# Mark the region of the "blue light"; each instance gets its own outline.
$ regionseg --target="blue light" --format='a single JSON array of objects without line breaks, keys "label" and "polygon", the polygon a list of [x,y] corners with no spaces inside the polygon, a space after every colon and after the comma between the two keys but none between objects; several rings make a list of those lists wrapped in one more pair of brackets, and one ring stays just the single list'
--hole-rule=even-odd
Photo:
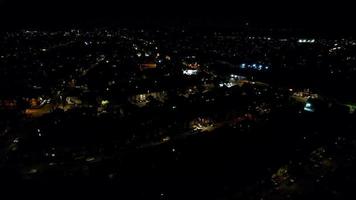
[{"label": "blue light", "polygon": [[304,110],[310,112],[314,112],[314,109],[311,103],[310,104],[309,102],[305,104]]}]

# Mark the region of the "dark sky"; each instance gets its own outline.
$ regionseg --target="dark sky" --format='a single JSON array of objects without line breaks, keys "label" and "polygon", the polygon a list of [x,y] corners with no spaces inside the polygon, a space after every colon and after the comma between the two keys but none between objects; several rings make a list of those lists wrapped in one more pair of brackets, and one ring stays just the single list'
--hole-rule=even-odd
[{"label": "dark sky", "polygon": [[1,27],[32,25],[55,26],[58,24],[75,24],[99,22],[100,23],[107,21],[117,23],[138,25],[150,22],[165,25],[190,22],[200,24],[223,24],[224,26],[233,27],[245,20],[253,24],[266,26],[293,27],[315,30],[321,30],[335,32],[355,32],[355,22],[352,10],[353,6],[343,3],[340,1],[336,4],[322,2],[302,1],[283,1],[286,3],[279,3],[275,1],[238,1],[216,0],[208,2],[201,0],[168,0],[164,1],[146,0],[115,1],[111,0],[0,0],[0,19]]}]

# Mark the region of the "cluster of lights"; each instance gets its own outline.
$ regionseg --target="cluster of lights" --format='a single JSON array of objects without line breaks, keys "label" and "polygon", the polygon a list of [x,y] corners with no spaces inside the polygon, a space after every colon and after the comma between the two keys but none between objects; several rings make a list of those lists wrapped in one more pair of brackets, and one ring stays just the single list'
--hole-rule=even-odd
[{"label": "cluster of lights", "polygon": [[212,120],[203,118],[199,118],[195,120],[194,120],[191,125],[193,129],[194,130],[202,132],[209,131],[213,130],[214,128],[214,124]]},{"label": "cluster of lights", "polygon": [[298,43],[314,43],[315,41],[315,39],[300,39],[299,38]]},{"label": "cluster of lights", "polygon": [[230,80],[246,80],[246,77],[234,74],[231,74],[230,76]]},{"label": "cluster of lights", "polygon": [[331,53],[338,50],[343,49],[339,46],[337,47],[335,47],[329,50],[330,54]]},{"label": "cluster of lights", "polygon": [[230,88],[234,86],[235,84],[229,82],[227,83],[221,83],[220,82],[219,87],[223,87],[226,86],[224,87]]},{"label": "cluster of lights", "polygon": [[269,41],[273,38],[269,37],[257,37],[251,36],[249,37],[248,38],[248,39],[253,40],[257,39],[262,40],[268,40]]},{"label": "cluster of lights", "polygon": [[240,76],[233,74],[231,74],[230,77],[233,78],[238,78]]},{"label": "cluster of lights", "polygon": [[242,63],[240,66],[241,69],[251,69],[261,71],[269,70],[270,68],[269,66],[265,66],[261,64],[248,64]]}]

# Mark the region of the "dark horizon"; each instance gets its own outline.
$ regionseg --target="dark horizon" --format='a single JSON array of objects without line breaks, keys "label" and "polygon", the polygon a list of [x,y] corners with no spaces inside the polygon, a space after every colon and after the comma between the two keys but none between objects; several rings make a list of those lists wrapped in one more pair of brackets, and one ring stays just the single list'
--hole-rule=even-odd
[{"label": "dark horizon", "polygon": [[71,2],[67,0],[46,2],[41,0],[32,3],[19,0],[10,1],[4,0],[0,2],[1,19],[0,22],[2,30],[7,30],[13,28],[28,28],[35,27],[46,28],[48,27],[53,28],[73,26],[91,26],[112,25],[116,26],[153,27],[181,26],[211,28],[239,29],[247,23],[254,28],[288,28],[306,32],[326,34],[339,34],[351,36],[356,33],[353,23],[352,13],[346,4],[344,6],[300,2],[288,5],[278,5],[278,3],[270,3],[252,2],[248,3],[236,2],[234,4],[223,1],[218,4],[210,3],[182,1],[171,1],[170,3],[134,1],[126,2],[120,2],[108,0],[100,1],[86,1],[80,0],[75,2]]}]

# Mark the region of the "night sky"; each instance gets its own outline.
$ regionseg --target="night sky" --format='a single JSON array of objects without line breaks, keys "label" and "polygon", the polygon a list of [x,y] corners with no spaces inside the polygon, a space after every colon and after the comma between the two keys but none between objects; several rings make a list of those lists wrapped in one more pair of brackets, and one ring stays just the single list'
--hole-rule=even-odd
[{"label": "night sky", "polygon": [[149,24],[170,25],[192,23],[203,25],[221,26],[233,28],[242,23],[247,21],[254,25],[300,28],[308,30],[319,31],[325,31],[335,33],[341,32],[354,33],[355,31],[351,5],[344,4],[339,1],[337,5],[333,4],[311,2],[305,1],[289,1],[283,4],[279,3],[263,3],[258,1],[234,2],[223,0],[211,2],[182,0],[160,1],[153,1],[133,0],[129,1],[95,0],[88,1],[82,0],[52,0],[48,1],[42,0],[0,0],[0,22],[3,29],[10,27],[19,27],[32,25],[49,26],[63,25],[101,23],[105,22],[110,23],[136,25]]}]

